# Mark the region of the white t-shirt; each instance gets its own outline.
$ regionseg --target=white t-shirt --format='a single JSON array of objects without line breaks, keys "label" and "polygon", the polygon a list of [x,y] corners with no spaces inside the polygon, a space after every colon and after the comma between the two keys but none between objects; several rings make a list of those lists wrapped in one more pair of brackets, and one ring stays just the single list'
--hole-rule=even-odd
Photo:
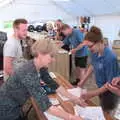
[{"label": "white t-shirt", "polygon": [[9,37],[4,46],[4,52],[3,50],[4,54],[3,52],[4,58],[5,56],[10,57],[14,57],[13,64],[13,69],[15,69],[21,65],[21,62],[23,58],[22,49],[22,47],[20,43],[20,40],[15,39],[14,37],[10,37],[10,39]]},{"label": "white t-shirt", "polygon": [[23,57],[22,56],[22,48],[20,42],[20,40],[18,40],[13,37],[9,38],[6,42],[4,46],[4,56],[12,57],[17,58]]}]

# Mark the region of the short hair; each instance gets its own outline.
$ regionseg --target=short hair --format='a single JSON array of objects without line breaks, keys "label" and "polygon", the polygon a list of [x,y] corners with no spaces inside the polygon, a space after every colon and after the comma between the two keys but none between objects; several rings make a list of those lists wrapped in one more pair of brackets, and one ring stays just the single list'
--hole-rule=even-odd
[{"label": "short hair", "polygon": [[85,35],[84,39],[94,43],[103,42],[103,36],[100,28],[96,27],[97,26],[93,26],[89,29],[91,30]]},{"label": "short hair", "polygon": [[60,19],[58,19],[55,21],[62,22],[62,20]]},{"label": "short hair", "polygon": [[63,24],[61,28],[61,31],[65,30],[70,28],[71,27],[67,24]]},{"label": "short hair", "polygon": [[37,57],[39,53],[44,54],[53,54],[53,55],[57,53],[58,49],[53,41],[49,39],[41,39],[39,40],[38,40],[32,45],[31,50],[33,56],[36,57]]},{"label": "short hair", "polygon": [[18,19],[14,20],[13,24],[13,28],[17,28],[21,23],[23,24],[27,24],[29,22],[25,19]]}]

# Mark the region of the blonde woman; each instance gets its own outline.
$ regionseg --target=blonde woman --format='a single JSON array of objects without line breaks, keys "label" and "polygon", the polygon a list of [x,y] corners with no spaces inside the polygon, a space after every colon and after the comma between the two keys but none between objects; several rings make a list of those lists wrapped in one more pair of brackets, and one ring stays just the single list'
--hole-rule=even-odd
[{"label": "blonde woman", "polygon": [[0,88],[0,120],[23,120],[25,119],[21,117],[21,108],[28,98],[33,97],[34,97],[39,107],[43,112],[46,111],[47,111],[52,114],[65,120],[79,120],[83,119],[77,116],[74,116],[52,105],[49,100],[46,94],[46,91],[40,86],[40,82],[41,78],[39,72],[42,67],[48,67],[49,64],[55,60],[54,57],[55,54],[57,50],[54,44],[49,40],[40,40],[36,42],[35,42],[33,46],[32,47],[32,53],[34,57],[34,59],[29,61],[19,68],[15,70],[15,71],[9,78],[9,80],[4,83]]}]

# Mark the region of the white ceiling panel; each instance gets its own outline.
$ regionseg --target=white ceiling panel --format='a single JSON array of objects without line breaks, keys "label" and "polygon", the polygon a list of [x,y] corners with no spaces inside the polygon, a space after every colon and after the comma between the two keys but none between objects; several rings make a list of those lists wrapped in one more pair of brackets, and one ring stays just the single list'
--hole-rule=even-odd
[{"label": "white ceiling panel", "polygon": [[1,20],[2,19],[10,19],[19,17],[23,17],[35,19],[54,19],[59,18],[68,19],[75,18],[78,16],[92,16],[109,15],[120,15],[120,0],[66,0],[68,1],[62,0],[12,0],[14,1],[10,4],[8,4],[0,9]]}]

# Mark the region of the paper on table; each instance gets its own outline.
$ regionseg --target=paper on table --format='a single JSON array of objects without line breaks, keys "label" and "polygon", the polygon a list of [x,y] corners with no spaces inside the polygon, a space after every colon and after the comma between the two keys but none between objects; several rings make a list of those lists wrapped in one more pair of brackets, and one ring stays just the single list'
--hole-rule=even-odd
[{"label": "paper on table", "polygon": [[51,77],[51,78],[55,79],[56,77],[56,76],[53,72],[49,72],[49,74]]},{"label": "paper on table", "polygon": [[101,107],[100,106],[96,107],[86,107],[84,108],[77,105],[74,107],[76,115],[80,116],[84,118],[84,120],[105,120],[103,112]]},{"label": "paper on table", "polygon": [[86,90],[79,87],[75,87],[77,88],[67,89],[68,92],[78,97],[80,97],[81,93]]},{"label": "paper on table", "polygon": [[69,52],[68,54],[71,55],[73,53]]},{"label": "paper on table", "polygon": [[115,113],[114,117],[119,120],[120,120],[120,105],[119,103]]},{"label": "paper on table", "polygon": [[[49,119],[47,120],[64,120],[51,114],[47,112],[44,112],[45,116]],[[60,106],[57,107],[62,110],[64,109]]]},{"label": "paper on table", "polygon": [[64,101],[68,101],[69,99],[67,97],[63,96],[59,93],[56,94]]},{"label": "paper on table", "polygon": [[64,120],[60,118],[52,115],[46,112],[44,112],[45,116],[49,119],[47,120]]},{"label": "paper on table", "polygon": [[68,53],[67,51],[63,50],[60,50],[57,52],[61,54]]},{"label": "paper on table", "polygon": [[[75,96],[80,97],[81,94],[83,90],[82,88],[76,87],[78,88],[67,89],[68,92]],[[68,101],[69,99],[59,93],[57,93],[62,100],[64,101]]]},{"label": "paper on table", "polygon": [[49,99],[53,106],[54,105],[58,105],[59,103],[59,101],[55,98],[49,98]]}]

